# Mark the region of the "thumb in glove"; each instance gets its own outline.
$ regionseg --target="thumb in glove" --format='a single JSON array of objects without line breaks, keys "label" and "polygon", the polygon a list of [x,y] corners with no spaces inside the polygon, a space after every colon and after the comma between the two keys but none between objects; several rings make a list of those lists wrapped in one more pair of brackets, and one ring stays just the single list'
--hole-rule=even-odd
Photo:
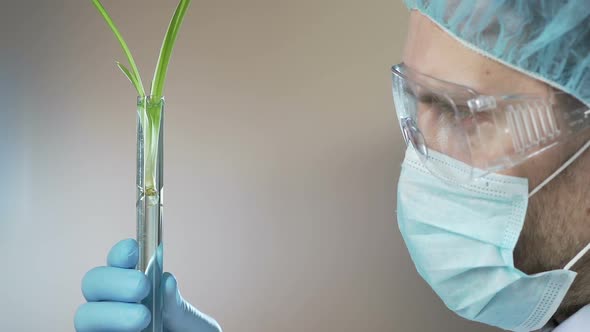
[{"label": "thumb in glove", "polygon": [[177,281],[172,274],[165,272],[161,282],[163,302],[163,314],[164,326],[167,332],[180,332],[187,331],[210,332],[221,332],[222,330],[218,323],[211,317],[199,311],[195,308],[182,297],[179,291]]}]

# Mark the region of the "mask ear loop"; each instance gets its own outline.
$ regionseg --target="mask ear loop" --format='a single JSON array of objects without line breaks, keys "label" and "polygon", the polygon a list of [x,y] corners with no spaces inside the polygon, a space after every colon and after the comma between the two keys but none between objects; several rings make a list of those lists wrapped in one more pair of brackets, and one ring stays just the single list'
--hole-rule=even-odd
[{"label": "mask ear loop", "polygon": [[572,266],[580,260],[584,255],[590,251],[590,243],[588,243],[585,248],[580,251],[569,263],[568,262],[564,268],[564,270],[570,270]]},{"label": "mask ear loop", "polygon": [[529,193],[528,197],[530,198],[540,190],[548,183],[552,180],[571,164],[583,153],[589,148],[590,148],[590,141],[588,141],[569,159],[560,167],[540,184]]}]

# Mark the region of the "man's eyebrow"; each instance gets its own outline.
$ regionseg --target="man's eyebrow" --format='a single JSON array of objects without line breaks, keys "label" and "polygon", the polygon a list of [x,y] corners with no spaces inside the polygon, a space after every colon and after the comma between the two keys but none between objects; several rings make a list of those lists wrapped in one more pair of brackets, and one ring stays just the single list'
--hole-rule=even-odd
[{"label": "man's eyebrow", "polygon": [[440,97],[436,95],[431,93],[426,93],[428,94],[420,94],[419,96],[415,96],[420,102],[425,103],[430,103],[441,102],[449,104],[448,103],[448,101],[444,98],[440,98]]},{"label": "man's eyebrow", "polygon": [[462,114],[465,114],[469,112],[469,107],[466,101],[461,100],[457,101],[453,98],[453,102],[449,102],[446,98],[441,98],[439,95],[431,93],[426,93],[421,95],[417,98],[418,102],[425,104],[434,105],[438,105],[438,108],[449,111],[450,110],[457,111]]},{"label": "man's eyebrow", "polygon": [[415,98],[418,102],[426,104],[433,104],[438,103],[447,108],[453,108],[453,104],[454,103],[457,108],[462,108],[467,107],[467,100],[459,100],[459,103],[455,97],[453,99],[453,103],[450,102],[445,98],[442,97],[438,94],[432,92],[416,93],[414,90],[407,86],[403,86],[403,93],[408,95],[410,97]]},{"label": "man's eyebrow", "polygon": [[453,104],[458,107],[468,106],[467,105],[468,100],[463,97],[457,97],[459,96],[453,97],[451,95],[452,103],[445,97],[440,96],[439,94],[429,93],[425,93],[418,96],[413,95],[418,99],[419,102],[426,103],[440,103],[446,105],[452,106]]},{"label": "man's eyebrow", "polygon": [[453,103],[448,101],[447,98],[445,98],[439,95],[432,93],[426,93],[416,96],[414,95],[418,102],[420,103],[432,105],[438,105],[446,109],[453,109]]},{"label": "man's eyebrow", "polygon": [[430,92],[426,93],[416,94],[413,89],[407,88],[409,87],[404,87],[403,92],[409,96],[414,98],[420,102],[427,103],[432,103],[436,101],[437,99],[442,100],[444,99],[442,99],[435,94]]}]

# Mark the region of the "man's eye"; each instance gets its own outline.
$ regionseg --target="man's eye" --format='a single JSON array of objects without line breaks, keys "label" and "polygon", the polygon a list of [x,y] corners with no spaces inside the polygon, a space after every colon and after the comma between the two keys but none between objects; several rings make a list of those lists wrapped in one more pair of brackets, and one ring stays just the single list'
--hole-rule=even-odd
[{"label": "man's eye", "polygon": [[450,104],[446,103],[438,103],[436,106],[441,112],[454,114],[455,113],[455,109]]},{"label": "man's eye", "polygon": [[472,114],[470,108],[466,105],[456,105],[457,111],[457,117],[460,119],[464,119],[469,117],[473,115]]},{"label": "man's eye", "polygon": [[455,112],[453,106],[447,101],[437,96],[431,95],[424,95],[419,97],[419,102],[427,106],[431,110],[435,111],[439,113],[439,115],[443,115],[448,116],[449,113],[452,114]]},{"label": "man's eye", "polygon": [[436,121],[436,127],[441,128],[462,127],[473,123],[469,121],[473,116],[471,110],[465,102],[457,101],[454,104],[445,98],[438,95],[430,94],[423,94],[416,99],[424,106],[419,108],[419,117],[421,115]]}]

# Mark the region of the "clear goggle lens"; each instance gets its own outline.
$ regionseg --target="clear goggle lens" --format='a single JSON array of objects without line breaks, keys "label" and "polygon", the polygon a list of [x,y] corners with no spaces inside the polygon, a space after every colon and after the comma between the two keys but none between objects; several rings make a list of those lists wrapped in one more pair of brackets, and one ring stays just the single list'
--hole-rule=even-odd
[{"label": "clear goggle lens", "polygon": [[[535,96],[484,96],[466,87],[443,81],[418,73],[402,65],[392,67],[394,102],[406,143],[414,147],[426,167],[434,174],[442,178],[458,182],[466,182],[489,173],[509,168],[529,158],[562,141],[570,135],[590,127],[590,115],[587,108],[581,103],[568,106],[568,110],[555,109],[547,98]],[[435,151],[471,166],[471,172],[458,172],[447,162],[428,151]]]}]

